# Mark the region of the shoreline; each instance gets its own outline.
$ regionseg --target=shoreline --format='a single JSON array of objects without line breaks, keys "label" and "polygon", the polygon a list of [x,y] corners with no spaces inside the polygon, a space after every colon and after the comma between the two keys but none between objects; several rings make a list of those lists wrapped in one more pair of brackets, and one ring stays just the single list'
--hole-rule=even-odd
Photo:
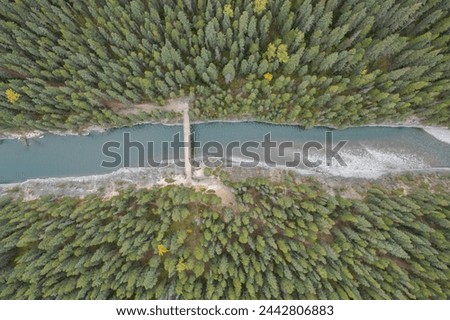
[{"label": "shoreline", "polygon": [[[187,184],[184,174],[184,168],[173,166],[161,168],[122,168],[110,173],[97,175],[62,177],[37,178],[15,183],[0,184],[0,197],[9,196],[13,194],[21,196],[28,201],[49,195],[60,197],[68,196],[82,198],[93,194],[97,194],[105,198],[113,197],[121,190],[131,186],[139,189],[144,188],[150,189],[157,187],[162,187],[172,184],[185,185],[186,187],[201,186],[214,188],[223,183],[219,178],[209,177],[199,178],[199,173],[202,177],[203,167],[195,171],[192,184]],[[327,180],[334,181],[338,180],[348,186],[362,182],[374,183],[390,177],[394,177],[408,174],[417,175],[450,174],[450,168],[400,169],[380,172],[376,175],[372,176],[359,172],[359,175],[332,174],[331,172],[300,170],[289,168],[262,166],[258,166],[254,168],[233,167],[222,169],[225,171],[240,172],[239,177],[242,178],[265,172],[265,176],[270,178],[274,175],[291,172],[300,179],[313,178],[326,184]],[[165,180],[172,179],[171,183]]]},{"label": "shoreline", "polygon": [[[428,134],[432,136],[436,139],[445,143],[450,144],[450,128],[443,126],[432,126],[410,121],[394,123],[380,123],[366,124],[358,126],[347,126],[342,128],[328,124],[319,124],[307,129],[306,128],[294,123],[278,123],[267,121],[263,121],[252,119],[236,120],[218,119],[220,120],[191,121],[191,125],[207,124],[212,123],[232,123],[253,122],[271,125],[294,126],[298,126],[305,130],[316,128],[328,128],[334,130],[343,130],[351,128],[377,127],[396,128],[415,128],[424,130]],[[38,130],[22,133],[0,133],[0,140],[14,140],[40,138],[45,135],[66,136],[87,136],[93,133],[102,133],[113,130],[143,125],[183,126],[183,121],[181,118],[180,122],[165,122],[145,121],[136,123],[131,125],[106,127],[96,126],[91,126],[77,132],[71,130],[65,131],[38,131]]]},{"label": "shoreline", "polygon": [[0,184],[0,197],[4,196],[17,191],[25,193],[25,198],[31,200],[45,195],[66,196],[76,196],[83,197],[90,194],[103,193],[107,195],[115,192],[116,190],[131,184],[137,187],[145,187],[157,185],[161,180],[175,176],[183,176],[183,168],[179,168],[174,166],[169,166],[162,168],[121,168],[110,173],[94,175],[62,177],[36,178],[27,180],[20,182]]},{"label": "shoreline", "polygon": [[[140,185],[146,179],[141,177],[136,173],[145,171],[145,176],[149,175],[151,180],[156,171],[160,177],[170,177],[174,170],[172,166],[160,168],[121,168],[110,173],[94,175],[65,177],[57,177],[35,178],[20,182],[0,184],[0,196],[6,189],[19,188],[23,190],[31,186],[38,189],[49,185],[54,186],[66,183],[71,184],[77,184],[86,188],[88,192],[92,188],[92,184],[100,183],[104,187],[122,181],[136,185]],[[364,166],[356,162],[357,166],[350,170],[343,168],[320,168],[313,170],[283,167],[279,166],[275,168],[259,164],[258,168],[270,171],[283,170],[291,171],[300,176],[307,176],[319,178],[363,179],[375,181],[389,175],[403,174],[419,172],[431,173],[436,172],[449,172],[450,168],[427,167],[422,168],[414,167],[413,162],[411,167],[386,168],[382,166],[375,168]],[[14,133],[7,136],[0,134],[0,139],[24,139],[41,138],[46,135],[67,136],[87,136],[94,133],[100,133],[137,126],[149,125],[182,126],[182,122],[177,121],[171,122],[164,122],[146,121],[126,126],[109,127],[91,126],[79,132],[71,131],[60,131],[48,132],[34,131],[23,134]],[[331,126],[320,125],[310,128],[328,128],[332,130],[344,130],[350,128],[379,127],[394,128],[414,128],[421,129],[436,139],[450,145],[450,130],[445,127],[424,125],[410,121],[409,122],[397,123],[370,124],[359,126],[349,126],[344,129]],[[301,127],[297,124],[287,123],[275,123],[271,122],[245,119],[246,120],[225,120],[195,121],[190,124],[231,123],[254,122],[263,124]],[[183,168],[175,168],[175,171],[180,170],[182,175]],[[361,162],[363,158],[355,160]],[[150,183],[147,178],[146,184]]]},{"label": "shoreline", "polygon": [[439,127],[425,127],[421,129],[425,130],[424,131],[438,140],[439,140],[445,143],[450,144],[450,129]]}]

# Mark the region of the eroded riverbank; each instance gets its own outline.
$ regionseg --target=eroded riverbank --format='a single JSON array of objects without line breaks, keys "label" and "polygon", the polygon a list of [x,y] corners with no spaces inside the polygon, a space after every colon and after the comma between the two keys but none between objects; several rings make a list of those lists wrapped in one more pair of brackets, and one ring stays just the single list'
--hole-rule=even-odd
[{"label": "eroded riverbank", "polygon": [[[113,141],[124,144],[124,134],[128,133],[131,141],[142,144],[144,148],[149,141],[156,147],[149,153],[157,160],[163,158],[163,142],[170,143],[175,135],[182,135],[182,127],[178,125],[158,125],[142,125],[104,131],[91,132],[85,136],[75,135],[64,136],[48,134],[23,141],[7,139],[0,144],[0,184],[22,183],[27,180],[53,178],[61,178],[72,181],[105,175],[113,177],[115,172],[123,167],[123,163],[116,167],[108,168],[101,165],[103,161],[110,159],[104,152],[103,147],[105,143]],[[314,167],[306,166],[302,163],[288,168],[301,175],[326,176],[337,176],[349,178],[365,178],[376,179],[389,173],[446,170],[450,167],[450,146],[447,139],[450,139],[450,131],[446,129],[425,130],[413,127],[377,127],[371,126],[332,130],[334,141],[344,140],[348,141],[344,148],[340,151],[340,155],[345,162],[345,167],[335,160],[328,166],[325,162],[325,150],[312,150],[309,154],[309,161],[322,160],[322,164]],[[284,150],[284,158],[276,154],[279,150],[271,150],[278,168],[283,168],[285,162],[293,159],[295,153],[302,153],[302,147],[309,141],[315,141],[324,144],[325,133],[331,130],[325,127],[317,127],[306,130],[294,125],[276,125],[257,122],[211,122],[191,125],[194,141],[203,147],[207,142],[216,142],[224,147],[233,141],[243,143],[250,141],[262,143],[267,132],[271,134],[273,141],[280,143],[291,141],[293,146]],[[273,169],[265,160],[263,148],[259,147],[254,150],[260,159],[255,166]],[[244,158],[241,152],[233,153],[232,162],[236,165],[249,160]],[[136,153],[130,161],[130,170],[139,166]],[[204,148],[192,153],[201,160]],[[123,156],[123,144],[117,151]],[[130,181],[137,178],[130,172]],[[144,153],[148,156],[150,149],[146,149]],[[167,169],[160,168],[161,173]]]},{"label": "eroded riverbank", "polygon": [[[18,197],[28,201],[47,196],[56,197],[85,197],[93,194],[106,199],[117,195],[120,191],[128,188],[147,189],[161,187],[172,184],[185,184],[186,180],[183,173],[183,168],[172,166],[163,170],[155,168],[143,168],[121,169],[110,174],[93,176],[37,179],[33,179],[20,183],[0,184],[0,197],[7,196]],[[364,177],[346,177],[321,174],[312,174],[306,175],[288,169],[262,167],[252,168],[241,168],[236,167],[220,170],[228,175],[226,179],[239,181],[251,178],[262,177],[274,181],[281,181],[289,177],[295,179],[297,184],[312,179],[319,183],[331,194],[339,193],[343,197],[357,199],[375,184],[384,186],[390,189],[404,189],[404,193],[409,192],[405,186],[413,181],[418,185],[423,184],[428,188],[439,188],[443,190],[449,190],[450,170],[432,170],[388,173],[380,176],[376,179]],[[194,174],[194,178],[190,186],[197,189],[212,190],[217,194],[228,204],[234,205],[233,189],[225,185],[219,177],[205,175],[203,170],[196,170]]]}]

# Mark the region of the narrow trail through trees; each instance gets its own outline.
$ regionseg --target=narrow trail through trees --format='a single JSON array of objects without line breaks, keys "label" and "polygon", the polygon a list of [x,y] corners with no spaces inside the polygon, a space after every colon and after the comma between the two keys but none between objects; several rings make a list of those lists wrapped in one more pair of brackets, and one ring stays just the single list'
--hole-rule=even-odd
[{"label": "narrow trail through trees", "polygon": [[193,175],[191,161],[191,138],[189,110],[189,98],[188,97],[170,100],[165,106],[161,106],[149,103],[133,105],[129,107],[119,102],[109,102],[108,105],[113,108],[119,114],[137,114],[140,112],[151,112],[157,110],[165,112],[170,112],[170,111],[182,113],[183,117],[183,139],[185,146],[185,151],[188,150],[188,152],[184,152],[185,174],[185,179],[176,179],[176,184],[182,184],[191,185],[195,187],[205,187],[206,189],[213,190],[222,200],[223,204],[229,205],[235,208],[236,206],[236,200],[232,191],[220,181],[203,175],[203,170],[200,170],[196,175],[196,181],[191,180]]}]

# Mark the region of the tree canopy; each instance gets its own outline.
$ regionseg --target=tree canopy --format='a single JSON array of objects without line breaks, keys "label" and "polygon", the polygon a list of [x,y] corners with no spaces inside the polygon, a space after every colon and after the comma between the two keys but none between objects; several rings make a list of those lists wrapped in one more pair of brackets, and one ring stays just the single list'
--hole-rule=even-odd
[{"label": "tree canopy", "polygon": [[[86,0],[82,1],[28,0],[20,1],[0,0],[0,125],[3,130],[27,129],[78,129],[90,125],[114,126],[161,118],[156,114],[120,115],[111,106],[119,102],[129,106],[147,101],[161,103],[170,98],[193,95],[192,117],[199,119],[238,118],[244,115],[267,121],[296,123],[306,126],[329,124],[340,126],[379,122],[404,120],[414,116],[427,123],[449,125],[450,89],[449,75],[450,5],[447,0],[393,0],[382,2],[375,0],[236,0],[157,1],[153,0]],[[9,88],[21,96],[16,102],[7,97]]]},{"label": "tree canopy", "polygon": [[411,182],[405,185],[408,194],[375,184],[357,200],[328,194],[319,183],[312,181],[299,184],[290,179],[280,182],[271,182],[261,177],[237,182],[227,182],[236,195],[236,206],[225,206],[215,194],[174,185],[148,190],[127,189],[111,199],[101,199],[97,194],[84,198],[45,198],[29,201],[8,197],[0,199],[0,298],[7,299],[292,299],[448,299],[450,295],[450,223],[450,194],[445,190],[418,188]]}]

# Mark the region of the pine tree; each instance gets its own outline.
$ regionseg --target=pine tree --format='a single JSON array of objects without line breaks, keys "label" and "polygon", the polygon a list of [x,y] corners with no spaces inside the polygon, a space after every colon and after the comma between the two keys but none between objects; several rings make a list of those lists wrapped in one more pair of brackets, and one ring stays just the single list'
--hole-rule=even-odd
[{"label": "pine tree", "polygon": [[231,61],[223,68],[223,72],[222,73],[225,79],[225,83],[230,83],[235,77],[235,70],[234,65]]}]

